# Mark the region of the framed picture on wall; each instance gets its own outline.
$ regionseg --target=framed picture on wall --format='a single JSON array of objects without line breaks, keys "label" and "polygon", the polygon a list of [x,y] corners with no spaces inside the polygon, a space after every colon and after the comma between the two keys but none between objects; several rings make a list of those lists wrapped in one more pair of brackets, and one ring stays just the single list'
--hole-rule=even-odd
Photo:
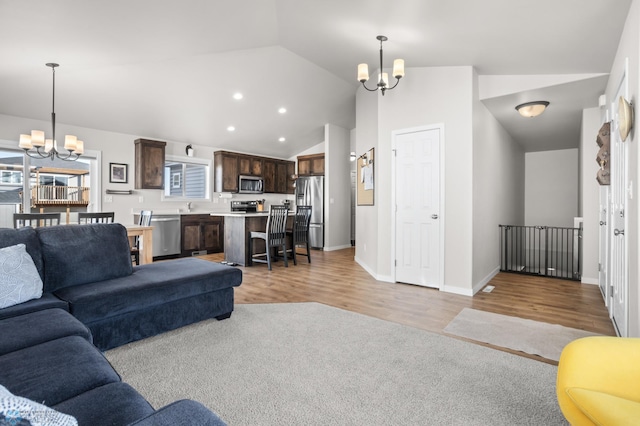
[{"label": "framed picture on wall", "polygon": [[114,163],[110,163],[109,182],[112,183],[128,183],[128,164]]}]

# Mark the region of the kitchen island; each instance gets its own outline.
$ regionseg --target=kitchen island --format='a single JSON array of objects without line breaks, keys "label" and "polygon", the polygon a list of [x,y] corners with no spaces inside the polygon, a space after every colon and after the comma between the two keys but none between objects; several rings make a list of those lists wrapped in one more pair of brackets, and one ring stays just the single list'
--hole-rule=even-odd
[{"label": "kitchen island", "polygon": [[[250,258],[249,247],[250,232],[265,232],[268,215],[268,211],[246,213],[241,212],[223,213],[212,213],[209,215],[224,217],[224,245],[225,261],[229,263],[233,263],[247,267]],[[263,240],[257,239],[254,243],[254,251],[257,253],[265,253],[265,244]],[[288,222],[293,220],[294,211],[290,211],[290,216]]]}]

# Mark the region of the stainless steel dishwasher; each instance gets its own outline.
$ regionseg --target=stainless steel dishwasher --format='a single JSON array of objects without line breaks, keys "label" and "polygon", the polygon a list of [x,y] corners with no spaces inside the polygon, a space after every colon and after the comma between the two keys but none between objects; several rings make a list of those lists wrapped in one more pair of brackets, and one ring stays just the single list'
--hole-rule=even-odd
[{"label": "stainless steel dishwasher", "polygon": [[153,237],[152,252],[154,257],[177,255],[181,253],[181,224],[179,215],[153,215],[151,221],[151,226],[153,226]]}]

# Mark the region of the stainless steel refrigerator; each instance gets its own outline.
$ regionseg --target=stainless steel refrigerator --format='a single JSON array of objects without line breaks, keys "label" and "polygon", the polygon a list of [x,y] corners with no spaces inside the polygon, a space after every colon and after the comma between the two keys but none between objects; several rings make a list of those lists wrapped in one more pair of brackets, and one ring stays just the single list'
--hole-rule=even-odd
[{"label": "stainless steel refrigerator", "polygon": [[310,246],[314,248],[324,248],[324,176],[312,176],[310,177],[301,177],[296,180],[296,205],[308,205],[312,206],[312,212],[309,231]]}]

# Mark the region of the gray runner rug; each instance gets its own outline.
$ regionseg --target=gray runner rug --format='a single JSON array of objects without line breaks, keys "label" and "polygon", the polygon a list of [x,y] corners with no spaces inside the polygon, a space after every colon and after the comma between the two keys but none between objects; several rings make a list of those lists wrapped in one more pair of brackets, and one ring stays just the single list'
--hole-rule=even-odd
[{"label": "gray runner rug", "polygon": [[598,334],[577,329],[541,322],[466,308],[464,308],[444,329],[445,333],[463,337],[501,347],[541,356],[547,359],[558,361],[562,350],[569,342],[582,337],[593,336]]},{"label": "gray runner rug", "polygon": [[192,398],[205,404],[230,425],[566,425],[556,402],[555,383],[557,370],[555,366],[441,335],[316,303],[237,305],[232,317],[222,321],[208,320],[108,351],[106,356],[123,378],[137,389],[157,408],[181,398]]}]

